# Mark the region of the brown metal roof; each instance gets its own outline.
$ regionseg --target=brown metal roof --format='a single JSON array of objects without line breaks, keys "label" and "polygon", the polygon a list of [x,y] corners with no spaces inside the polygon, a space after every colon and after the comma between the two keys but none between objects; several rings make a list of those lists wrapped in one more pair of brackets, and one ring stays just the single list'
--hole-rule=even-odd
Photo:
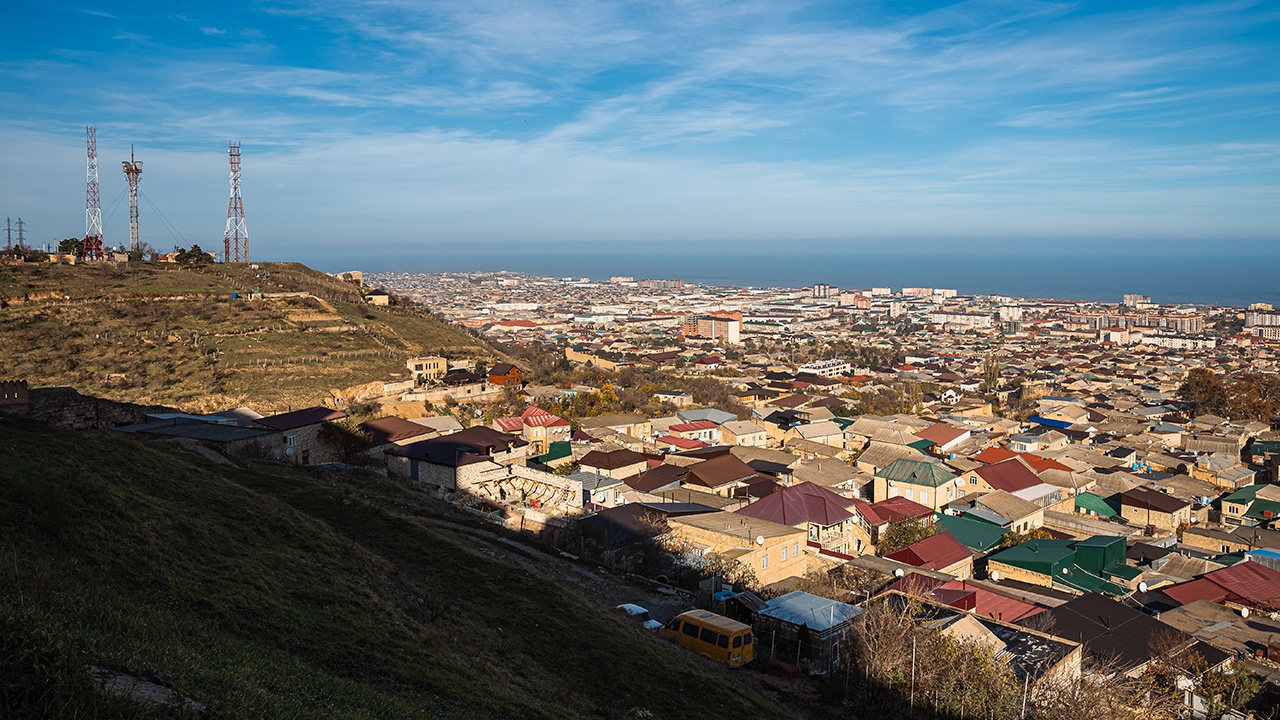
[{"label": "brown metal roof", "polygon": [[321,406],[318,406],[262,418],[254,421],[258,424],[276,430],[289,430],[347,417],[347,413]]}]

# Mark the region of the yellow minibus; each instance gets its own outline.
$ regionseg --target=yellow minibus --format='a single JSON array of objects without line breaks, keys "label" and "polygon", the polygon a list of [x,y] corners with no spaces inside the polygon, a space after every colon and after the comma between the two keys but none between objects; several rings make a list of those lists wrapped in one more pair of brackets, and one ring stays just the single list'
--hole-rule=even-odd
[{"label": "yellow minibus", "polygon": [[751,627],[720,615],[702,610],[693,610],[681,614],[669,622],[660,632],[665,637],[678,641],[684,646],[694,650],[708,658],[732,667],[750,663],[754,657],[754,641]]}]

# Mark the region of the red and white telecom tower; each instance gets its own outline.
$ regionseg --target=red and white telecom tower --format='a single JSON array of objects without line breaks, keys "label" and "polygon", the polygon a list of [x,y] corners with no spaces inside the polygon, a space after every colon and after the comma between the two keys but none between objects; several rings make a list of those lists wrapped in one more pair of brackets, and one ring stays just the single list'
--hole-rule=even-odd
[{"label": "red and white telecom tower", "polygon": [[81,254],[81,260],[97,260],[106,258],[103,242],[102,220],[96,145],[96,126],[86,126],[87,165],[86,178],[86,229]]},{"label": "red and white telecom tower", "polygon": [[223,262],[249,262],[249,242],[241,192],[240,142],[229,142],[230,182],[230,194],[226,227],[224,239],[224,247]]}]

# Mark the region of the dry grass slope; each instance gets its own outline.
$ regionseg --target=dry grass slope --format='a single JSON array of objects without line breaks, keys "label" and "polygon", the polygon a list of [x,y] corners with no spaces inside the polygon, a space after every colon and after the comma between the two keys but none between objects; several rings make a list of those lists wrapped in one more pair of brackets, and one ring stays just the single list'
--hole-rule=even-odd
[{"label": "dry grass slope", "polygon": [[[122,401],[176,406],[191,411],[208,411],[247,403],[264,412],[314,404],[328,396],[328,391],[373,381],[392,381],[405,377],[405,357],[438,353],[455,356],[491,355],[477,340],[416,310],[401,307],[377,308],[365,304],[358,288],[296,263],[263,263],[257,271],[246,265],[217,265],[195,268],[161,264],[101,265],[0,265],[0,378],[28,380],[33,386],[68,385],[87,393]],[[244,299],[252,292],[304,295]]]}]

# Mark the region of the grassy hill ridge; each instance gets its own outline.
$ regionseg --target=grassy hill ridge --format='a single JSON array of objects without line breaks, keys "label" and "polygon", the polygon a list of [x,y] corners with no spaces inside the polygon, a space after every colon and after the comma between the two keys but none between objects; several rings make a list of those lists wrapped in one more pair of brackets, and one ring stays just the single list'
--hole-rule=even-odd
[{"label": "grassy hill ridge", "polygon": [[[0,595],[0,717],[26,712],[38,717],[151,715],[161,711],[112,702],[94,691],[83,668],[91,665],[151,678],[206,706],[213,717],[625,718],[641,707],[657,718],[702,715],[789,717],[790,712],[745,686],[738,676],[616,622],[584,597],[450,540],[396,510],[422,506],[421,495],[375,475],[325,477],[288,467],[221,465],[179,448],[146,444],[100,431],[66,433],[0,420]],[[170,707],[161,713],[180,718],[187,711]]]},{"label": "grassy hill ridge", "polygon": [[[246,404],[266,413],[319,403],[334,389],[405,378],[404,358],[417,355],[494,356],[480,341],[414,308],[369,306],[358,287],[296,263],[263,263],[258,266],[220,264],[194,267],[167,264],[89,265],[22,264],[0,266],[0,348],[0,379],[26,379],[33,385],[67,385],[92,395],[141,404],[174,406],[191,411],[208,411]],[[244,299],[250,291],[291,296]]]}]

